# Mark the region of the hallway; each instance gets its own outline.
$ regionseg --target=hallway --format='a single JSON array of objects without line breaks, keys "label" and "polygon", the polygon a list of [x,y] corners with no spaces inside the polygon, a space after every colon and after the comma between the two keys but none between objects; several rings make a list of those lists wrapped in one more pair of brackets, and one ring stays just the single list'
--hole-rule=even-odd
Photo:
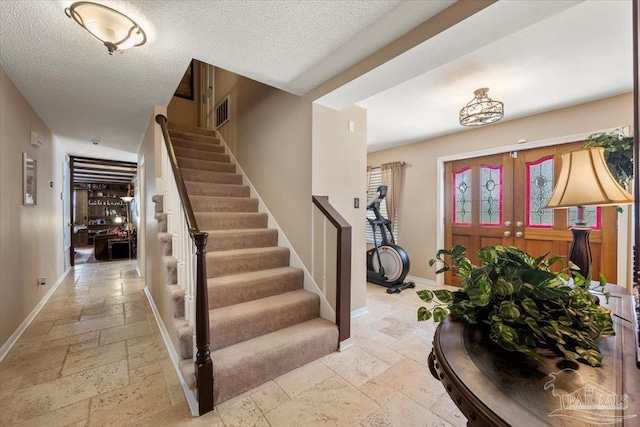
[{"label": "hallway", "polygon": [[352,334],[356,346],[341,353],[336,352],[279,377],[218,406],[215,411],[199,418],[191,418],[185,398],[144,291],[144,280],[137,278],[134,260],[107,263],[81,264],[72,269],[31,325],[0,364],[0,425],[59,426],[132,425],[281,426],[465,426],[466,421],[445,393],[442,385],[431,376],[427,367],[427,358],[434,329],[433,321],[416,323],[416,309],[422,303],[412,290],[389,296],[381,286],[368,285],[368,313],[352,320]]}]

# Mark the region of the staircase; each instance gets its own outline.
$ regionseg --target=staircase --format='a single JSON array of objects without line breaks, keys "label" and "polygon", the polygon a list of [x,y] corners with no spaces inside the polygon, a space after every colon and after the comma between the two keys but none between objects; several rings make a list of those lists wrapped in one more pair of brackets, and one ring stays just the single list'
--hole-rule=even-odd
[{"label": "staircase", "polygon": [[[206,260],[208,284],[211,349],[214,377],[214,403],[218,404],[298,367],[332,352],[338,348],[338,330],[335,324],[319,317],[320,300],[317,295],[303,289],[303,271],[289,265],[290,249],[278,246],[278,230],[267,228],[268,214],[258,212],[258,200],[250,197],[250,188],[243,184],[243,179],[213,131],[169,124],[169,130],[174,148],[199,228],[209,233]],[[158,237],[163,243],[168,285],[174,307],[174,325],[179,335],[182,374],[191,389],[196,388],[193,360],[193,331],[185,319],[184,292],[176,283],[176,263],[171,254],[172,235],[161,232]],[[161,231],[167,216],[161,212],[161,197],[154,197]]]}]

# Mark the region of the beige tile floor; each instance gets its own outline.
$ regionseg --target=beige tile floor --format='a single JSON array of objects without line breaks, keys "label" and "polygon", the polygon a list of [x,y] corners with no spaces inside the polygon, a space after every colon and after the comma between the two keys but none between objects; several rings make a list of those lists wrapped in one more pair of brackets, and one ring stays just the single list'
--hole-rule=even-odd
[{"label": "beige tile floor", "polygon": [[336,352],[279,377],[218,406],[215,411],[198,418],[191,418],[185,398],[143,290],[144,282],[138,278],[131,260],[108,263],[78,265],[69,273],[50,300],[0,365],[0,426],[91,426],[142,425],[167,426],[184,425],[223,426],[347,426],[370,427],[395,426],[464,426],[467,422],[428,370],[427,359],[435,327],[433,322],[416,322],[416,308],[422,304],[412,289],[397,295],[386,294],[385,288],[368,284],[368,313],[351,321],[355,346],[341,353]]}]

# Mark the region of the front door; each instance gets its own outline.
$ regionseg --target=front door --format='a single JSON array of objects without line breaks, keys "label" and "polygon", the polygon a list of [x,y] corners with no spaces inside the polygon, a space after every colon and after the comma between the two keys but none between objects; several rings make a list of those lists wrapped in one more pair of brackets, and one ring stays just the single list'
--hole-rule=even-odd
[{"label": "front door", "polygon": [[[477,250],[486,245],[513,245],[537,257],[547,252],[552,254],[567,255],[572,241],[570,227],[575,221],[576,209],[543,209],[552,192],[561,167],[561,154],[581,148],[582,142],[573,143],[449,162],[445,164],[445,247],[449,248],[458,243],[467,248],[467,255],[472,262],[478,263]],[[613,207],[587,209],[587,215],[591,228],[590,241],[593,259],[593,277],[597,278],[600,272],[604,274],[609,283],[617,282],[617,213]],[[459,285],[460,281],[449,273],[445,274],[445,283]]]}]

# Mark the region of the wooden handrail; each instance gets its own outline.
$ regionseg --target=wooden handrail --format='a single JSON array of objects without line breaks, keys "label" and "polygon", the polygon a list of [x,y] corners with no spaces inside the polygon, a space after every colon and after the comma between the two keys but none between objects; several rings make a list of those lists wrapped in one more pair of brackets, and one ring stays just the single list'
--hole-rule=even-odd
[{"label": "wooden handrail", "polygon": [[323,214],[337,229],[337,259],[336,276],[337,280],[336,303],[336,321],[339,331],[339,341],[340,343],[350,338],[351,293],[351,259],[352,237],[352,230],[350,225],[329,202],[327,196],[312,196],[312,200],[314,204]]},{"label": "wooden handrail", "polygon": [[206,265],[206,247],[209,233],[200,231],[192,208],[183,177],[179,168],[167,126],[167,117],[160,114],[155,116],[155,121],[160,125],[163,135],[167,152],[186,219],[188,230],[196,248],[196,303],[195,324],[196,346],[197,350],[195,363],[195,372],[196,376],[199,411],[200,416],[213,410],[213,375],[212,362],[210,356],[210,342],[208,296]]}]

